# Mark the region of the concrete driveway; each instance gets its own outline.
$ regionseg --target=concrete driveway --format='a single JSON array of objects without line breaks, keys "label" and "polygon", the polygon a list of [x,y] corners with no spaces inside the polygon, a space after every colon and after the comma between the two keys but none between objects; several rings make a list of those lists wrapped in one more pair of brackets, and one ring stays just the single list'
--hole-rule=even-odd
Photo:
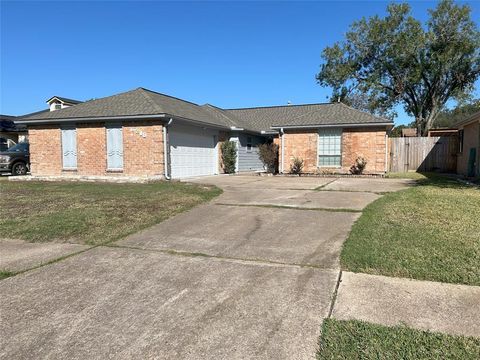
[{"label": "concrete driveway", "polygon": [[212,358],[227,359],[314,359],[322,321],[328,315],[339,274],[339,254],[341,246],[362,208],[380,196],[377,192],[393,191],[408,185],[406,181],[374,179],[374,185],[363,179],[304,178],[240,176],[218,176],[191,180],[197,182],[214,184],[224,189],[224,194],[211,203],[196,208],[116,243],[110,247],[97,247],[55,263],[0,281],[0,358],[28,358],[77,359],[130,358],[186,359]]}]

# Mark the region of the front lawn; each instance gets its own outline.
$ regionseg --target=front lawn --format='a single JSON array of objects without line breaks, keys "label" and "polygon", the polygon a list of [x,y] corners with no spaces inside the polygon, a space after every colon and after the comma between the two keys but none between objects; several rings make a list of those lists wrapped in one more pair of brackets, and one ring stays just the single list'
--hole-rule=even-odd
[{"label": "front lawn", "polygon": [[411,329],[403,326],[389,327],[371,324],[359,321],[340,321],[332,319],[324,320],[317,359],[321,360],[332,359],[466,359],[480,359],[480,339],[469,337],[453,336]]},{"label": "front lawn", "polygon": [[401,277],[474,285],[480,285],[480,188],[464,185],[454,179],[426,173],[418,182],[418,186],[386,195],[367,206],[362,215],[353,226],[350,234],[344,245],[341,255],[342,268],[350,271]]},{"label": "front lawn", "polygon": [[217,188],[176,182],[159,182],[147,184],[125,184],[50,182],[17,182],[1,181],[0,186],[1,201],[0,206],[0,238],[11,238],[42,242],[51,241],[97,244],[113,241],[157,223],[183,211],[187,210],[220,194],[221,190]]}]

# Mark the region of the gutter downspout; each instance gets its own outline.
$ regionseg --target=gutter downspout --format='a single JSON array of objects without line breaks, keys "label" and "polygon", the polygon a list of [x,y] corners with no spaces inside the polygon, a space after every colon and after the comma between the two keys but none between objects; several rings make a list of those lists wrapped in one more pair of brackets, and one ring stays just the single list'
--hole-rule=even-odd
[{"label": "gutter downspout", "polygon": [[169,143],[168,128],[171,124],[173,122],[173,118],[170,118],[167,124],[163,126],[163,140],[164,168],[164,176],[166,180],[171,180],[170,171],[170,158]]},{"label": "gutter downspout", "polygon": [[280,131],[281,149],[281,162],[280,171],[283,175],[284,171],[284,131],[283,126],[281,129],[280,127]]}]

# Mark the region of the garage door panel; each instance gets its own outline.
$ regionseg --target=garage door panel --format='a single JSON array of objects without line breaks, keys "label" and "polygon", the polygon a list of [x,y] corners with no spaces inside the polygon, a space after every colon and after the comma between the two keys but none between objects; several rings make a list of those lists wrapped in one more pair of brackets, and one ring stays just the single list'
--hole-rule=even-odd
[{"label": "garage door panel", "polygon": [[212,175],[216,173],[217,161],[217,156],[215,140],[216,132],[194,127],[182,127],[178,128],[174,128],[170,130],[170,151],[172,178],[181,178],[195,176]]}]

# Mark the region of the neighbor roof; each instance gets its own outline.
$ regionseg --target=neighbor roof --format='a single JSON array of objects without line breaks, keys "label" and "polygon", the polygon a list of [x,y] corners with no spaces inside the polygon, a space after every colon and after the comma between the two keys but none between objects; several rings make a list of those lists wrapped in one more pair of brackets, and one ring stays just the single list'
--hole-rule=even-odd
[{"label": "neighbor roof", "polygon": [[56,99],[57,99],[65,103],[73,104],[77,104],[82,103],[82,101],[71,99],[63,97],[58,96],[54,96],[50,98],[45,102],[49,103],[51,100]]},{"label": "neighbor roof", "polygon": [[49,112],[41,112],[22,117],[21,121],[31,123],[43,123],[73,120],[77,121],[129,117],[172,117],[195,121],[223,128],[239,128],[252,131],[260,132],[282,127],[308,127],[364,124],[368,125],[383,124],[393,124],[391,121],[357,110],[340,103],[297,105],[248,108],[236,109],[222,109],[209,104],[201,105],[142,88],[137,89],[111,96],[88,101],[66,108]]}]

